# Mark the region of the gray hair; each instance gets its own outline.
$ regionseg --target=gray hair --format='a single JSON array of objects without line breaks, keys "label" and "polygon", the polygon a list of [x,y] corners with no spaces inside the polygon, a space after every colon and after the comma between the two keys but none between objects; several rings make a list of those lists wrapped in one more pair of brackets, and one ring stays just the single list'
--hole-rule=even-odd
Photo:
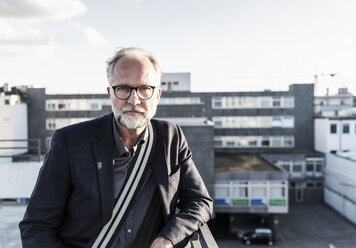
[{"label": "gray hair", "polygon": [[123,57],[129,57],[133,58],[141,56],[145,56],[146,57],[150,60],[156,71],[158,73],[162,76],[162,70],[160,65],[157,59],[149,52],[143,49],[136,47],[131,47],[127,48],[123,48],[115,52],[115,54],[110,58],[106,61],[107,65],[107,77],[110,85],[113,81],[112,76],[113,70],[118,60]]}]

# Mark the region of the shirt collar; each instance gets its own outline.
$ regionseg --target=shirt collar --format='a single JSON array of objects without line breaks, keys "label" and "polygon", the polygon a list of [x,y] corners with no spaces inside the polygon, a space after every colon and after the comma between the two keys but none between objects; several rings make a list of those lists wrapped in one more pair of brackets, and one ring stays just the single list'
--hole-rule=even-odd
[{"label": "shirt collar", "polygon": [[[125,146],[118,131],[116,124],[115,118],[113,118],[113,129],[114,139],[115,151],[116,157],[119,157],[123,155],[127,155],[130,154],[130,153]],[[134,153],[136,150],[138,145],[143,143],[146,142],[148,137],[147,126],[146,126],[137,143],[134,147]]]}]

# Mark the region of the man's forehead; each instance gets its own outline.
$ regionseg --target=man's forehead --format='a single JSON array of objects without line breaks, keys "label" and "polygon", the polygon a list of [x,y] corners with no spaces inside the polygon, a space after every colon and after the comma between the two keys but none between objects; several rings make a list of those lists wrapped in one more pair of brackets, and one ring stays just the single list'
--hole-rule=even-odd
[{"label": "man's forehead", "polygon": [[144,56],[138,56],[132,57],[126,56],[121,58],[116,62],[113,73],[114,77],[114,81],[120,81],[124,80],[128,78],[137,77],[135,78],[141,82],[139,83],[153,83],[157,84],[160,80],[160,73],[156,71],[154,66],[148,58]]}]

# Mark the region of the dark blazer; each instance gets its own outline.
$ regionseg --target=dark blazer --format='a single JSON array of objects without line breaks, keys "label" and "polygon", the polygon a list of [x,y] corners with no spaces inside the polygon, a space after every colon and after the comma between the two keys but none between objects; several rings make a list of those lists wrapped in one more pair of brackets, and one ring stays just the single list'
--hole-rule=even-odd
[{"label": "dark blazer", "polygon": [[[113,115],[112,113],[99,118],[59,129],[54,133],[50,147],[46,155],[24,217],[19,225],[23,247],[85,247],[90,240],[94,238],[105,224],[110,220],[114,204],[113,153]],[[209,220],[212,212],[212,201],[202,180],[192,160],[190,151],[182,131],[178,126],[168,122],[151,120],[156,139],[148,163],[152,169],[154,177],[158,183],[159,193],[165,217],[166,225],[162,232],[168,234],[169,238],[174,244],[178,244],[193,232],[198,229],[199,225]]]}]

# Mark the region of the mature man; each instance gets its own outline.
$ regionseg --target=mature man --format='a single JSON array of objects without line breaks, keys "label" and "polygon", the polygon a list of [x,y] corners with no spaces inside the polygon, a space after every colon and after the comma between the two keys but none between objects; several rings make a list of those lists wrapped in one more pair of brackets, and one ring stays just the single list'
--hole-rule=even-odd
[{"label": "mature man", "polygon": [[209,220],[212,210],[212,201],[200,176],[192,160],[191,153],[181,129],[172,123],[153,119],[162,91],[159,87],[161,72],[160,66],[152,55],[140,48],[126,48],[119,51],[108,61],[107,74],[110,86],[106,88],[112,104],[112,113],[96,119],[59,129],[54,133],[50,148],[47,153],[24,217],[20,224],[23,247],[133,247],[137,248],[184,247],[188,244],[191,235],[203,223]]}]

